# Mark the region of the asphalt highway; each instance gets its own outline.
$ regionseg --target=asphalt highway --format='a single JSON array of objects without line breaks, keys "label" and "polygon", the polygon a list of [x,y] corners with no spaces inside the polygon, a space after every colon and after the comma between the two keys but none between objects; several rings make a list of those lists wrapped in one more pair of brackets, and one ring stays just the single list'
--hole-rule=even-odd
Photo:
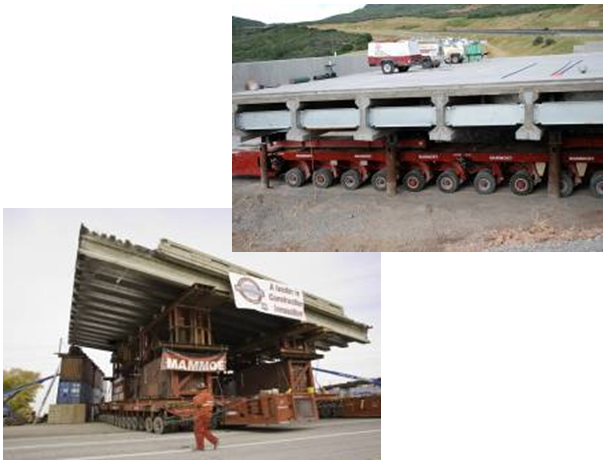
[{"label": "asphalt highway", "polygon": [[380,425],[380,419],[331,419],[301,426],[291,426],[276,428],[245,428],[229,430],[220,430],[216,432],[220,440],[219,450],[193,451],[193,432],[173,433],[159,436],[142,432],[127,431],[104,423],[93,423],[77,425],[34,425],[3,427],[3,459],[199,459],[381,459]]}]

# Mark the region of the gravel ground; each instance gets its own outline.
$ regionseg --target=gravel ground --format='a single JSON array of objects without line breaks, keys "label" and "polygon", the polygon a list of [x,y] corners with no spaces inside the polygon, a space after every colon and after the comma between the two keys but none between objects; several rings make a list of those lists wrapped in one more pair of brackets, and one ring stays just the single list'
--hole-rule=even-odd
[{"label": "gravel ground", "polygon": [[534,243],[525,245],[511,246],[502,246],[493,248],[487,251],[504,252],[510,251],[517,252],[603,252],[603,236],[595,237],[597,238],[566,241],[550,241],[542,243]]},{"label": "gravel ground", "polygon": [[479,196],[471,186],[466,185],[453,195],[442,194],[433,184],[420,193],[399,191],[397,196],[391,198],[367,185],[354,192],[347,191],[339,185],[323,190],[307,184],[297,189],[288,187],[280,180],[272,180],[272,189],[262,189],[257,179],[232,179],[232,247],[235,251],[487,251],[500,247],[523,247],[536,242],[536,250],[553,242],[558,249],[577,248],[601,248],[601,239],[590,245],[583,242],[602,235],[603,203],[591,195],[587,188],[580,187],[570,198],[556,199],[548,197],[544,187],[538,188],[532,195],[525,197],[514,196],[507,187],[501,187],[493,195]]}]

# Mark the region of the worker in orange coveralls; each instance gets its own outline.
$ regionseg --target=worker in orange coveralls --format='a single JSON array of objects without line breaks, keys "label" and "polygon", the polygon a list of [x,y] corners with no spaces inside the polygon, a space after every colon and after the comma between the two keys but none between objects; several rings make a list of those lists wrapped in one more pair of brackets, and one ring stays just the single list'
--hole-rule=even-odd
[{"label": "worker in orange coveralls", "polygon": [[211,425],[214,402],[212,393],[203,385],[202,390],[199,394],[195,396],[193,401],[195,409],[194,412],[194,432],[196,443],[196,448],[199,450],[204,450],[205,448],[204,444],[206,439],[213,444],[215,450],[218,445],[218,439],[211,431]]}]

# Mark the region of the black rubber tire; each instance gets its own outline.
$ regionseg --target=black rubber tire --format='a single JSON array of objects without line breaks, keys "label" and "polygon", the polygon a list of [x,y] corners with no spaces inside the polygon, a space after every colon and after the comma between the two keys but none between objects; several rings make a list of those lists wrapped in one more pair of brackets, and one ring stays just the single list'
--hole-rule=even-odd
[{"label": "black rubber tire", "polygon": [[565,198],[571,196],[574,190],[574,182],[572,176],[567,172],[562,172],[560,178],[560,197]]},{"label": "black rubber tire", "polygon": [[439,175],[436,181],[438,188],[444,193],[452,194],[457,191],[460,185],[460,180],[456,173],[452,169],[448,169]]},{"label": "black rubber tire", "polygon": [[496,179],[492,173],[488,170],[482,170],[475,175],[474,182],[474,186],[477,193],[482,195],[486,195],[494,193],[496,189],[497,185]]},{"label": "black rubber tire", "polygon": [[531,194],[534,189],[534,183],[532,175],[526,171],[522,170],[517,172],[511,177],[510,182],[510,188],[513,193],[519,196],[525,196]]},{"label": "black rubber tire", "polygon": [[221,408],[219,406],[213,413],[211,421],[211,428],[213,429],[217,429],[221,427],[223,418],[223,412]]},{"label": "black rubber tire", "polygon": [[390,74],[394,73],[396,68],[393,62],[389,61],[386,61],[381,63],[381,69],[384,74]]},{"label": "black rubber tire", "polygon": [[166,425],[163,417],[159,415],[153,419],[153,429],[154,433],[158,434],[162,434],[164,433],[166,429]]},{"label": "black rubber tire", "polygon": [[285,182],[291,187],[301,187],[305,181],[305,176],[300,168],[296,167],[289,170],[285,175]]},{"label": "black rubber tire", "polygon": [[144,430],[149,433],[153,433],[153,417],[151,416],[146,416],[144,422]]},{"label": "black rubber tire", "polygon": [[428,57],[427,57],[423,59],[422,64],[422,68],[426,69],[430,69],[434,67],[433,65],[433,61]]},{"label": "black rubber tire", "polygon": [[459,64],[461,61],[461,57],[458,55],[456,54],[451,56],[450,60],[452,64]]},{"label": "black rubber tire", "polygon": [[414,192],[418,192],[422,191],[426,183],[426,179],[422,172],[418,169],[412,169],[405,174],[403,178],[403,186],[407,191]]},{"label": "black rubber tire", "polygon": [[386,190],[387,180],[386,175],[386,171],[385,169],[381,169],[372,176],[371,181],[372,186],[378,191],[384,191]]},{"label": "black rubber tire", "polygon": [[405,73],[409,71],[410,67],[408,66],[402,66],[398,67],[399,72],[401,73]]},{"label": "black rubber tire", "polygon": [[593,174],[590,180],[590,190],[593,195],[597,198],[603,198],[603,171],[598,171]]},{"label": "black rubber tire", "polygon": [[321,168],[314,172],[312,178],[314,185],[319,188],[327,188],[331,186],[334,182],[334,178],[333,174],[331,170],[327,168]]},{"label": "black rubber tire", "polygon": [[354,169],[350,169],[341,175],[341,183],[345,189],[350,190],[355,190],[359,188],[362,182],[361,176],[359,172]]}]

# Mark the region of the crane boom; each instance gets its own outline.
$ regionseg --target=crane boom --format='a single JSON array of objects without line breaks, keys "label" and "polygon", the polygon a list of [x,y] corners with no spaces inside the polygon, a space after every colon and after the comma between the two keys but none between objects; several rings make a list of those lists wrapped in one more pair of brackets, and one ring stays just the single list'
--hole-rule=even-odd
[{"label": "crane boom", "polygon": [[315,371],[338,376],[355,380],[361,380],[370,383],[374,385],[381,386],[381,378],[367,378],[358,376],[351,374],[330,370],[319,368],[313,368],[314,372]]}]

